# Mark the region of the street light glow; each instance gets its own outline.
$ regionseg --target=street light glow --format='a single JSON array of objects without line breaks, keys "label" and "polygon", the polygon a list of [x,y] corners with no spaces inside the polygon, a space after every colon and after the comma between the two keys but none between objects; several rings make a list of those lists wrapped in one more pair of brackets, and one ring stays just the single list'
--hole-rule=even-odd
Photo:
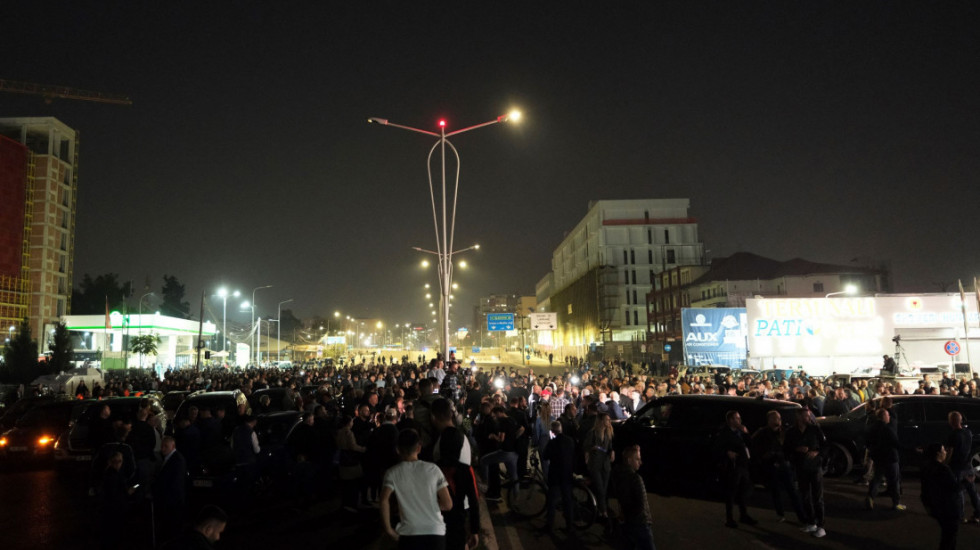
[{"label": "street light glow", "polygon": [[429,265],[429,264],[428,260],[422,260],[421,265],[423,268],[427,268]]},{"label": "street light glow", "polygon": [[461,260],[459,263],[459,267],[462,268],[466,268],[468,264],[467,263],[465,260]]}]

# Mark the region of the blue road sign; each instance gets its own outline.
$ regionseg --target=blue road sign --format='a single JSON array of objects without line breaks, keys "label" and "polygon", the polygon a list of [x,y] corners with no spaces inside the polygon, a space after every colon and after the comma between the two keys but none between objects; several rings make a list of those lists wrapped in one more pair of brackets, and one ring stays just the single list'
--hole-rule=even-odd
[{"label": "blue road sign", "polygon": [[489,331],[510,331],[515,330],[514,319],[514,313],[489,313],[487,316],[487,326]]}]

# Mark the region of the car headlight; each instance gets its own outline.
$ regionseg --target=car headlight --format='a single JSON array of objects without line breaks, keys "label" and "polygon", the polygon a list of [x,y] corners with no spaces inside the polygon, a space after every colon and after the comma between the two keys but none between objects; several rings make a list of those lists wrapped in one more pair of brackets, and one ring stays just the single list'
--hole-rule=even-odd
[{"label": "car headlight", "polygon": [[48,436],[41,436],[37,441],[38,445],[41,446],[46,446],[54,442],[54,438],[52,438]]},{"label": "car headlight", "polygon": [[8,441],[6,437],[0,437],[0,447],[3,447],[7,445]]}]

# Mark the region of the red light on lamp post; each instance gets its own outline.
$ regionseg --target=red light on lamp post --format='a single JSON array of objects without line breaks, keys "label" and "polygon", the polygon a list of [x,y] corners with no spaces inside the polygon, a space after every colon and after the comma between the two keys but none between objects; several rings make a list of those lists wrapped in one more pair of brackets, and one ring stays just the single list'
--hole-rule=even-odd
[{"label": "red light on lamp post", "polygon": [[445,119],[440,119],[438,122],[438,126],[441,128],[445,128],[447,123]]}]

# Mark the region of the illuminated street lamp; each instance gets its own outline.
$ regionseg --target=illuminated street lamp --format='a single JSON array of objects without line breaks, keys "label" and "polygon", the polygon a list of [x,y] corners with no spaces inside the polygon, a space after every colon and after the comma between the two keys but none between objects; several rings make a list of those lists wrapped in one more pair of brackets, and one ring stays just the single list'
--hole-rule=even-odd
[{"label": "illuminated street lamp", "polygon": [[255,351],[256,364],[258,364],[259,357],[257,348],[255,346],[255,331],[257,330],[255,324],[255,294],[257,290],[272,288],[273,285],[267,285],[263,286],[257,287],[252,291],[252,299],[250,303],[252,311],[252,327],[251,342],[252,346]]},{"label": "illuminated street lamp", "polygon": [[[222,298],[223,302],[223,324],[222,328],[223,340],[222,351],[227,353],[227,301],[229,294],[228,290],[224,287],[223,287],[218,290],[218,296]],[[240,292],[237,290],[230,294],[237,299],[240,295]]]},{"label": "illuminated street lamp", "polygon": [[843,291],[835,292],[830,293],[826,294],[825,298],[828,298],[832,296],[845,294],[848,295],[855,295],[858,291],[858,287],[853,284],[847,284]]},{"label": "illuminated street lamp", "polygon": [[[447,121],[439,120],[439,133],[392,123],[385,119],[373,117],[368,119],[368,123],[376,123],[439,138],[430,150],[427,161],[429,183],[437,250],[433,253],[437,256],[439,268],[438,274],[443,298],[442,303],[443,308],[442,325],[444,352],[444,358],[449,359],[449,296],[452,280],[452,255],[458,252],[453,250],[460,167],[460,160],[457,150],[447,138],[459,134],[486,126],[509,121],[516,122],[520,117],[520,112],[514,111],[490,121],[451,132],[446,131]],[[433,156],[437,148],[440,150],[441,164],[441,227],[437,209],[435,189],[432,178],[432,164]],[[449,207],[447,191],[446,152],[447,145],[456,159],[456,176],[452,199],[451,214],[447,212]]]}]

